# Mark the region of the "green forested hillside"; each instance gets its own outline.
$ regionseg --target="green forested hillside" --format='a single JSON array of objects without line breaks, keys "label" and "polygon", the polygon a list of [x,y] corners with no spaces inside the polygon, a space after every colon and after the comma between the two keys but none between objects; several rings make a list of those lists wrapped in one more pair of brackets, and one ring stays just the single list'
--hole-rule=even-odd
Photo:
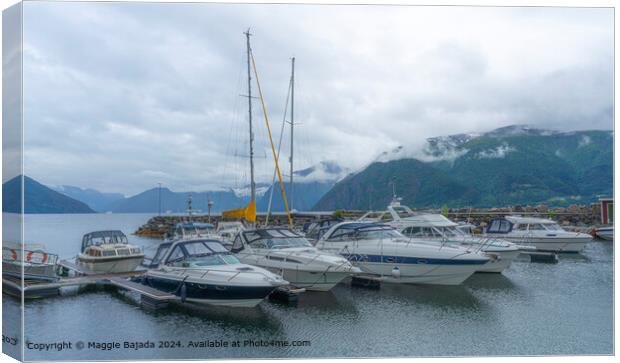
[{"label": "green forested hillside", "polygon": [[433,147],[443,142],[442,149],[455,158],[444,158],[434,149],[432,154],[437,159],[424,162],[411,158],[375,162],[360,172],[350,176],[340,182],[315,205],[316,210],[381,208],[389,202],[391,194],[390,180],[395,179],[398,194],[406,204],[417,207],[436,207],[447,205],[451,207],[468,206],[488,207],[509,205],[546,203],[552,205],[565,205],[575,203],[588,203],[597,199],[599,195],[611,195],[613,186],[613,134],[608,131],[550,132],[529,129],[525,132],[516,132],[511,128],[508,133],[496,131],[472,137],[433,139]]}]

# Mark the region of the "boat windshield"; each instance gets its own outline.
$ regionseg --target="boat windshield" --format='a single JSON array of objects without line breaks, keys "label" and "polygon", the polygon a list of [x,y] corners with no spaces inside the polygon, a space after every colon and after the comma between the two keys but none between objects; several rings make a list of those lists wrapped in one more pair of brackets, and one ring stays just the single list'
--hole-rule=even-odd
[{"label": "boat windshield", "polygon": [[550,231],[563,231],[563,228],[558,225],[559,224],[554,223],[550,224],[542,224],[544,228]]},{"label": "boat windshield", "polygon": [[346,240],[355,239],[359,240],[368,239],[386,239],[403,238],[404,236],[393,228],[385,225],[371,225],[354,228],[350,228],[351,225],[345,225],[334,231],[329,238],[331,240]]},{"label": "boat windshield", "polygon": [[288,238],[268,238],[256,240],[250,243],[250,246],[254,248],[271,249],[296,248],[297,247],[313,247],[308,240],[302,237],[296,237],[292,238]]},{"label": "boat windshield", "polygon": [[452,237],[462,237],[467,236],[467,234],[461,230],[455,227],[444,227],[440,228],[440,230],[443,234],[444,236],[449,238]]},{"label": "boat windshield", "polygon": [[196,257],[191,257],[185,260],[189,267],[200,267],[222,265],[239,264],[240,262],[235,256],[228,254],[215,254],[211,255],[207,255]]}]

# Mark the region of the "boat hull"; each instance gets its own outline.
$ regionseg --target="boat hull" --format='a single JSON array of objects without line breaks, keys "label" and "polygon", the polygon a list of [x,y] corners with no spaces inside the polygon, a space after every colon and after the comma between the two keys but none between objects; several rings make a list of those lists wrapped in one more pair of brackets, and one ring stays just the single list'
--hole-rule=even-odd
[{"label": "boat hull", "polygon": [[85,270],[96,273],[118,273],[134,271],[144,260],[144,255],[135,256],[104,260],[90,259],[84,259],[78,256],[76,263],[79,267]]},{"label": "boat hull", "polygon": [[[204,283],[190,282],[185,282],[174,277],[167,278],[164,276],[153,276],[148,274],[142,283],[162,291],[168,292],[177,296],[186,301],[194,304],[239,307],[255,307],[277,288],[276,286],[230,286]],[[185,297],[183,297],[182,285],[185,284]]]},{"label": "boat hull", "polygon": [[[491,257],[491,260],[487,263],[481,266],[476,272],[493,273],[501,273],[512,264],[513,261],[519,256],[521,252],[520,250],[500,251],[494,251],[485,251],[485,253]],[[495,259],[495,256],[500,257]]]},{"label": "boat hull", "polygon": [[600,238],[601,239],[609,241],[613,241],[614,239],[614,232],[613,228],[608,228],[602,229],[602,228],[596,230],[596,237]]},{"label": "boat hull", "polygon": [[309,291],[328,291],[347,277],[350,276],[350,272],[313,272],[294,269],[285,269],[280,271],[283,278],[295,287],[304,288]]},{"label": "boat hull", "polygon": [[[462,283],[479,269],[481,265],[468,264],[460,265],[422,264],[410,264],[406,265],[402,264],[357,261],[353,264],[360,268],[363,272],[380,276],[383,281],[389,283],[423,284],[444,285],[458,285]],[[395,276],[394,271],[397,266],[400,273],[399,276]]]},{"label": "boat hull", "polygon": [[509,241],[525,246],[534,246],[538,251],[547,252],[557,252],[576,253],[581,252],[592,239],[590,236],[586,237],[570,238],[554,238],[532,237],[512,237],[508,236],[503,238]]},{"label": "boat hull", "polygon": [[[24,279],[30,280],[53,281],[58,279],[56,272],[56,266],[51,264],[37,265],[30,265],[25,263],[23,267],[23,275]],[[2,265],[3,271],[3,275],[15,277],[21,279],[22,275],[22,264],[3,261]]]}]

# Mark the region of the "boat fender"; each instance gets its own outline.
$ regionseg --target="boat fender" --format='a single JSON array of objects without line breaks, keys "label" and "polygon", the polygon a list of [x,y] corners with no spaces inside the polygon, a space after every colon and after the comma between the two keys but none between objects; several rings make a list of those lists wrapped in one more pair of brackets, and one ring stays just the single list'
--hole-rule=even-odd
[{"label": "boat fender", "polygon": [[392,269],[392,276],[395,278],[399,278],[401,277],[401,273],[399,268],[400,267],[396,266]]},{"label": "boat fender", "polygon": [[48,258],[48,257],[47,253],[43,253],[42,256],[42,258],[41,263],[44,264],[45,264]]},{"label": "boat fender", "polygon": [[18,256],[17,255],[16,251],[13,249],[9,250],[11,251],[11,255],[13,260],[16,261]]},{"label": "boat fender", "polygon": [[185,303],[187,296],[187,288],[185,283],[183,283],[181,287],[180,294],[182,304],[183,303]]},{"label": "boat fender", "polygon": [[29,251],[27,255],[26,261],[27,260],[29,262],[31,262],[33,253],[33,251]]}]

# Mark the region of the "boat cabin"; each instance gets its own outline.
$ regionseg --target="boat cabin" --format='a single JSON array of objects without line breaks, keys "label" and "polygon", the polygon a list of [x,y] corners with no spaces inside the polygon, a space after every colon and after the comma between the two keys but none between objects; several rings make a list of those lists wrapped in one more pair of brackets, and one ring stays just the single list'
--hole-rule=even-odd
[{"label": "boat cabin", "polygon": [[182,223],[178,223],[175,227],[173,235],[173,239],[184,239],[198,237],[204,237],[215,233],[215,226],[209,223],[191,222],[186,222]]},{"label": "boat cabin", "polygon": [[108,230],[106,231],[97,231],[88,233],[83,236],[81,251],[85,255],[93,257],[103,257],[126,256],[137,254],[141,254],[141,248],[128,244],[128,240],[125,234],[119,230]]},{"label": "boat cabin", "polygon": [[179,267],[194,267],[198,268],[208,266],[241,263],[217,240],[206,239],[202,240],[177,241],[161,243],[147,268],[156,268],[161,265],[165,265]]},{"label": "boat cabin", "polygon": [[244,231],[238,234],[233,243],[231,251],[237,254],[248,246],[253,249],[279,249],[305,247],[312,247],[309,241],[302,235],[287,228],[277,227],[276,228],[258,229]]},{"label": "boat cabin", "polygon": [[486,229],[486,233],[497,234],[507,234],[513,232],[544,231],[559,232],[564,231],[555,221],[546,219],[538,218],[512,217],[506,217],[504,218],[497,218],[492,220]]}]

